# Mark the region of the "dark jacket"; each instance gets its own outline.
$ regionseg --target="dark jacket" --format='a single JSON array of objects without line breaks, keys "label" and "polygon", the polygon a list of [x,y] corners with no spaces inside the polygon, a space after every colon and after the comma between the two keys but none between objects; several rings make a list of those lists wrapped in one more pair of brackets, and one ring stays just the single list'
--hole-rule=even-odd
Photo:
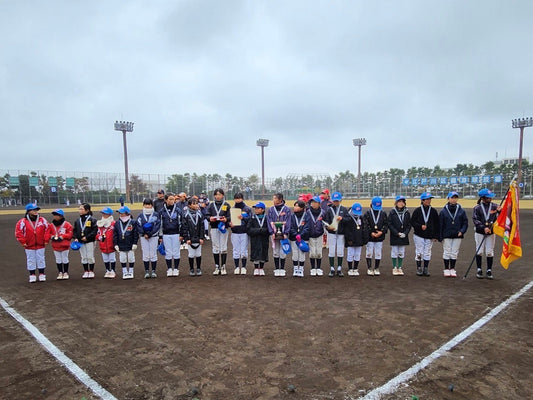
[{"label": "dark jacket", "polygon": [[211,228],[215,229],[218,228],[219,221],[215,221],[213,222],[209,221],[211,217],[226,217],[226,227],[228,227],[231,219],[230,210],[231,206],[227,202],[223,201],[219,202],[216,201],[211,203],[207,206],[206,217],[209,222]]},{"label": "dark jacket", "polygon": [[320,207],[316,211],[312,208],[309,208],[306,212],[310,227],[309,238],[316,238],[321,237],[324,233],[324,227],[322,221],[324,212]]},{"label": "dark jacket", "polygon": [[181,215],[181,211],[176,204],[170,208],[165,204],[160,213],[161,223],[163,234],[171,235],[180,233]]},{"label": "dark jacket", "polygon": [[[94,242],[98,231],[97,221],[92,215],[86,214],[76,220],[73,225],[73,239],[77,239],[79,242],[86,243]],[[86,241],[82,241],[82,237],[86,237]]]},{"label": "dark jacket", "polygon": [[166,200],[157,198],[153,200],[153,205],[154,209],[156,212],[160,212],[161,211],[165,204],[165,201]]},{"label": "dark jacket", "polygon": [[[396,207],[390,211],[388,219],[388,226],[390,233],[390,246],[404,246],[409,245],[409,233],[411,229],[411,216],[409,210],[405,207],[401,211],[396,209]],[[404,233],[406,237],[401,238],[397,235],[400,233]],[[401,218],[403,214],[403,221],[402,223]]]},{"label": "dark jacket", "polygon": [[181,224],[181,235],[184,241],[190,240],[192,244],[196,244],[200,243],[200,239],[205,240],[204,218],[201,210],[196,211],[192,210],[187,210],[182,217]]},{"label": "dark jacket", "polygon": [[[421,209],[424,205],[422,205],[414,210],[411,217],[411,223],[413,228],[414,234],[422,238],[427,239],[439,239],[440,226],[439,217],[437,212],[435,208],[429,206],[429,208],[425,208],[426,212],[430,212],[429,217],[427,223],[424,222],[424,218]],[[422,230],[422,224],[427,226],[427,230]]]},{"label": "dark jacket", "polygon": [[304,209],[297,214],[293,212],[291,216],[291,221],[289,233],[289,240],[296,241],[296,236],[300,235],[302,240],[306,241],[309,240],[310,228],[310,224],[307,216]]},{"label": "dark jacket", "polygon": [[127,222],[125,223],[119,219],[115,223],[113,234],[113,241],[115,246],[118,246],[120,251],[128,251],[132,250],[132,246],[137,244],[139,237],[138,232],[135,226],[137,222],[132,218]]},{"label": "dark jacket", "polygon": [[[462,239],[468,228],[468,219],[466,213],[462,207],[458,204],[454,205],[448,204],[439,212],[440,230],[439,240],[441,241],[446,238],[458,238]],[[462,236],[458,236],[458,232],[462,232]],[[451,217],[455,215],[455,218]]]},{"label": "dark jacket", "polygon": [[289,207],[285,205],[284,201],[283,204],[279,206],[273,206],[269,208],[266,215],[268,224],[269,233],[273,235],[276,231],[276,227],[272,225],[276,222],[286,222],[282,229],[282,233],[285,235],[289,235],[291,219],[290,217],[292,213]]},{"label": "dark jacket", "polygon": [[473,212],[473,221],[475,228],[476,233],[483,234],[485,235],[484,228],[487,227],[491,228],[489,235],[493,234],[492,228],[498,216],[498,211],[488,215],[490,216],[486,220],[483,210],[488,211],[489,207],[491,211],[497,210],[498,206],[492,202],[487,205],[482,202],[475,206]]},{"label": "dark jacket", "polygon": [[[240,234],[245,233],[246,233],[246,228],[247,222],[254,213],[252,209],[243,202],[239,202],[241,203],[235,203],[235,204],[234,208],[238,208],[241,210],[241,214],[246,212],[247,216],[245,217],[244,215],[241,221],[241,225],[232,227],[231,228],[232,233]],[[232,222],[235,223],[235,221]]]},{"label": "dark jacket", "polygon": [[361,216],[356,216],[350,211],[348,216],[341,221],[343,228],[345,243],[345,247],[359,247],[367,244],[369,236],[369,227],[365,221]]},{"label": "dark jacket", "polygon": [[247,222],[247,231],[250,238],[251,249],[250,256],[251,261],[261,261],[268,262],[268,257],[269,239],[270,237],[267,218],[265,214],[262,214],[263,218],[260,218],[254,214]]},{"label": "dark jacket", "polygon": [[[370,209],[362,216],[369,229],[368,242],[384,242],[388,228],[388,220],[386,212],[380,209],[381,212]],[[371,234],[379,231],[382,231],[382,235],[378,237],[372,237]],[[375,223],[372,214],[377,220]]]},{"label": "dark jacket", "polygon": [[[337,212],[337,208],[336,206],[332,204],[328,209],[323,218],[323,221],[327,223],[327,224],[331,224],[333,221]],[[340,204],[338,212],[338,216],[341,216],[343,219],[348,217],[348,209]],[[343,224],[339,222],[338,228],[336,233],[339,234],[343,234]],[[331,231],[326,229],[327,232],[333,233],[335,233]]]},{"label": "dark jacket", "polygon": [[[150,215],[144,214],[143,212],[137,217],[136,222],[136,228],[140,237],[143,237],[146,233],[150,237],[158,236],[161,225],[161,218],[159,214],[155,211]],[[147,223],[151,223],[153,228],[148,231],[145,231],[144,226]]]}]

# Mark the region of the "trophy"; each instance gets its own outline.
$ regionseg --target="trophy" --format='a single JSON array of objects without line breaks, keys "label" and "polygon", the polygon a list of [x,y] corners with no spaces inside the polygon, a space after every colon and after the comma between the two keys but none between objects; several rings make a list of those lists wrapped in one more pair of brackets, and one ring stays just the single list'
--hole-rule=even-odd
[{"label": "trophy", "polygon": [[282,229],[284,225],[283,222],[275,222],[274,225],[276,229],[275,234],[275,239],[283,239],[284,237],[284,233],[283,235]]}]

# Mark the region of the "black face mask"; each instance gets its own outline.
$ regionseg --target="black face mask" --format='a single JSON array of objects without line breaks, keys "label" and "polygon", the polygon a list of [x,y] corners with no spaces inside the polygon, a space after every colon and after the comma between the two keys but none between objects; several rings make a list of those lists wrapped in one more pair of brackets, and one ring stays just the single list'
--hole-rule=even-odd
[{"label": "black face mask", "polygon": [[56,226],[60,226],[65,220],[66,219],[62,218],[58,220],[54,219],[52,221],[53,225]]}]

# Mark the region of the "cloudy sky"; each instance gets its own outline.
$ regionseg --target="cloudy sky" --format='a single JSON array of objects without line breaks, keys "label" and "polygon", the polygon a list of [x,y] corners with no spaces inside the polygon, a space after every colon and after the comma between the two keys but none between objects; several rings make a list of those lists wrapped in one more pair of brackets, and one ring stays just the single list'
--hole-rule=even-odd
[{"label": "cloudy sky", "polygon": [[[453,167],[458,163],[480,164],[496,158],[518,156],[519,132],[511,128],[511,118],[533,116],[533,3],[529,1],[303,1],[270,0],[92,1],[20,1],[0,1],[0,134],[3,149],[0,168],[123,172],[122,134],[112,130],[116,119],[135,121],[135,130],[128,138],[130,171],[141,173],[217,173],[244,176],[261,173],[260,149],[255,145],[258,137],[271,140],[265,156],[267,178],[295,173],[330,173],[357,169],[357,153],[351,139],[365,137],[368,143],[363,149],[362,170],[371,172],[415,166]],[[533,159],[533,127],[525,134],[524,155]]]}]

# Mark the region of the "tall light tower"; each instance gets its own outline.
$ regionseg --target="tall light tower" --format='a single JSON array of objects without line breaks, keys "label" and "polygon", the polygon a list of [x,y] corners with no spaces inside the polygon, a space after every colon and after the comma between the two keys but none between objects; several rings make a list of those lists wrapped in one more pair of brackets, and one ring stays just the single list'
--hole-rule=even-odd
[{"label": "tall light tower", "polygon": [[357,197],[360,198],[360,193],[361,173],[361,147],[367,144],[366,138],[356,138],[358,139],[353,139],[353,145],[358,148],[358,165],[357,186]]},{"label": "tall light tower", "polygon": [[516,119],[512,120],[512,128],[520,128],[519,156],[518,163],[518,183],[520,189],[522,182],[522,161],[523,139],[523,134],[525,127],[529,127],[533,126],[533,118],[526,118]]},{"label": "tall light tower", "polygon": [[126,134],[128,132],[133,132],[133,128],[134,124],[133,122],[119,121],[114,122],[114,130],[123,132],[123,143],[124,157],[125,173],[126,195],[126,201],[129,201],[131,204],[131,197],[129,180],[128,165],[127,147]]},{"label": "tall light tower", "polygon": [[258,139],[256,143],[257,146],[261,147],[261,151],[262,169],[262,196],[264,200],[265,194],[265,183],[264,162],[264,148],[268,146],[269,144],[269,140],[267,139]]}]

